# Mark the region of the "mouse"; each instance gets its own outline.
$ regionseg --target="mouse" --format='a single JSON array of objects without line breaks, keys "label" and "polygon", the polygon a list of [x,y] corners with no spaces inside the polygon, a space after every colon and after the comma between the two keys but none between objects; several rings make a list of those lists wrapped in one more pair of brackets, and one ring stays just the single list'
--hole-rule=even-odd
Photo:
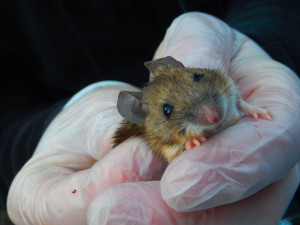
[{"label": "mouse", "polygon": [[205,143],[209,137],[233,125],[243,117],[246,116],[256,119],[272,120],[272,115],[267,109],[252,105],[243,100],[237,86],[231,76],[218,69],[198,68],[186,67],[180,62],[170,56],[154,60],[143,63],[150,72],[150,82],[142,88],[140,92],[121,91],[118,96],[117,107],[118,111],[124,119],[122,120],[113,136],[113,147],[132,137],[139,137],[143,139],[150,148],[150,149],[167,163],[169,163],[184,151],[201,145]]}]

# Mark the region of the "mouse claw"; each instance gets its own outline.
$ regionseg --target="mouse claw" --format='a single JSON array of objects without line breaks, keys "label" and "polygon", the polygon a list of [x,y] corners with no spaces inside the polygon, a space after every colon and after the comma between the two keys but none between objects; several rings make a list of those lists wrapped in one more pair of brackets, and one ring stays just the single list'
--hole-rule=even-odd
[{"label": "mouse claw", "polygon": [[190,140],[186,142],[186,149],[188,150],[193,148],[197,146],[200,146],[201,145],[199,141],[195,139],[191,140]]},{"label": "mouse claw", "polygon": [[190,140],[186,142],[186,149],[188,150],[201,145],[202,142],[203,144],[206,140],[206,138],[202,136],[199,136],[194,139]]},{"label": "mouse claw", "polygon": [[249,117],[251,117],[255,119],[255,120],[260,119],[268,120],[272,120],[273,116],[272,116],[271,112],[270,112],[266,109],[251,105],[246,102],[242,101],[240,104],[240,106],[243,112]]},{"label": "mouse claw", "polygon": [[262,108],[258,108],[256,112],[257,118],[268,120],[272,120],[272,114],[267,110]]},{"label": "mouse claw", "polygon": [[253,118],[257,120],[257,119],[272,120],[272,115],[267,109],[256,107],[255,107],[250,111],[248,111],[246,112],[247,116],[253,117]]}]

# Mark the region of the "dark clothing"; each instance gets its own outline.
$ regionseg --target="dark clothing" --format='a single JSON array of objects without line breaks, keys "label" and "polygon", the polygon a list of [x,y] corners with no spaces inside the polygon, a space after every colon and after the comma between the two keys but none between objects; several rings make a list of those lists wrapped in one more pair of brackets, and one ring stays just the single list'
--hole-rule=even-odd
[{"label": "dark clothing", "polygon": [[300,74],[300,66],[298,60],[300,56],[300,4],[291,0],[249,0],[206,0],[199,1],[185,0],[131,0],[91,1],[54,0],[50,1],[32,0],[2,0],[0,6],[0,108],[0,201],[4,205],[9,187],[14,177],[21,167],[31,156],[41,136],[48,125],[71,96],[89,84],[102,80],[115,80],[124,81],[139,86],[146,84],[148,77],[148,72],[142,63],[152,58],[155,50],[164,36],[166,30],[174,18],[187,11],[198,11],[213,14],[252,38],[277,60],[282,62]]}]

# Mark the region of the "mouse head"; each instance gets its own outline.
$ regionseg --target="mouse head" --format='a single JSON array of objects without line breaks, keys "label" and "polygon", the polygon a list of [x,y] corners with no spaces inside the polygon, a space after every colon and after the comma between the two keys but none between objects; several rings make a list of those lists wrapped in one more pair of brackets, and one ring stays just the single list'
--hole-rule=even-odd
[{"label": "mouse head", "polygon": [[[226,93],[228,86],[230,86],[230,80],[221,72],[217,70],[193,68],[187,68],[180,62],[170,56],[158,59],[143,63],[151,71],[151,76],[149,84],[144,88],[142,92],[130,92],[126,91],[120,92],[117,105],[119,113],[125,118],[134,123],[140,124],[145,122],[146,118],[150,115],[152,109],[156,107],[161,107],[159,111],[168,119],[170,118],[174,111],[178,112],[185,109],[188,112],[194,109],[202,111],[203,117],[199,119],[202,124],[213,124],[219,120],[219,117],[223,110],[218,110],[214,108],[220,100],[222,94]],[[225,93],[221,91],[225,89]],[[178,116],[184,116],[183,114]]]},{"label": "mouse head", "polygon": [[187,68],[180,62],[169,56],[164,58],[144,63],[151,73],[151,80],[147,86],[143,88],[142,92],[121,92],[119,96],[117,106],[120,114],[132,123],[145,124],[146,135],[151,139],[160,140],[161,143],[169,143],[169,145],[177,141],[183,143],[197,135],[203,134],[203,130],[209,130],[216,129],[222,121],[229,107],[226,101],[226,95],[231,96],[230,84],[231,80],[224,74],[217,70],[193,68]]}]

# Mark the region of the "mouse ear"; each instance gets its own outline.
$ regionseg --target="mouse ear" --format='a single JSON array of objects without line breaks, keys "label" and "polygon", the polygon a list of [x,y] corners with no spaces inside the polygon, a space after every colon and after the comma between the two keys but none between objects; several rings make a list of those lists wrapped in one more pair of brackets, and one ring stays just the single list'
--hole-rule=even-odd
[{"label": "mouse ear", "polygon": [[167,57],[162,58],[151,61],[145,62],[144,64],[150,71],[154,76],[157,75],[157,70],[158,68],[162,68],[164,70],[168,70],[174,68],[185,68],[183,64],[172,57],[171,56],[167,56]]},{"label": "mouse ear", "polygon": [[120,114],[125,118],[131,122],[137,124],[143,124],[148,113],[147,107],[146,106],[142,101],[142,92],[135,92],[123,91],[118,94],[117,108]]}]

